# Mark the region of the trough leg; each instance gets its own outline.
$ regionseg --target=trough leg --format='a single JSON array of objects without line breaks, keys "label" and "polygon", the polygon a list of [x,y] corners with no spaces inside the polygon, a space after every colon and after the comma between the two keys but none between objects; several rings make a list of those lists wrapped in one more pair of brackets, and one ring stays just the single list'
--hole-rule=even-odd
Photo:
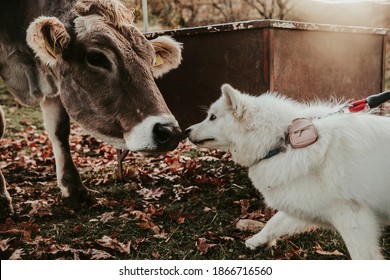
[{"label": "trough leg", "polygon": [[[13,212],[12,201],[10,196],[6,188],[6,183],[3,175],[1,171],[0,172],[0,219],[2,219],[12,214]],[[0,138],[2,137],[4,133],[5,125],[4,114],[0,105]]]},{"label": "trough leg", "polygon": [[59,98],[55,97],[56,98],[47,98],[40,104],[42,109],[45,127],[49,136],[50,140],[52,144],[56,167],[56,172],[58,185],[61,190],[63,199],[65,205],[75,209],[80,208],[83,204],[92,202],[86,187],[85,187],[82,182],[79,174],[71,157],[69,144],[70,124],[69,117],[62,104]]}]

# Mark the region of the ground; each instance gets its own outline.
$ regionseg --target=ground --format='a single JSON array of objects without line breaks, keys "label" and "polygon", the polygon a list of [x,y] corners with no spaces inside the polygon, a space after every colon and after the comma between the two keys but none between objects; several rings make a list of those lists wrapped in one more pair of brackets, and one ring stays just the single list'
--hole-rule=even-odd
[{"label": "ground", "polygon": [[[261,196],[252,186],[247,176],[247,170],[234,164],[229,155],[216,151],[199,150],[187,142],[181,143],[179,149],[156,158],[145,159],[135,154],[128,155],[124,162],[124,182],[119,181],[117,175],[117,157],[115,149],[84,133],[76,124],[72,125],[71,143],[73,156],[86,186],[92,190],[97,202],[90,207],[77,211],[64,207],[56,183],[53,154],[38,109],[19,107],[8,94],[4,86],[0,86],[0,101],[6,114],[7,131],[0,143],[0,155],[1,167],[8,184],[8,189],[13,199],[16,215],[0,223],[0,259],[237,259],[348,259],[349,255],[339,235],[328,231],[319,230],[283,239],[272,249],[260,248],[254,251],[245,248],[244,241],[251,236],[258,226],[267,221],[272,213],[265,208]],[[380,241],[386,258],[390,260],[390,228],[386,229]]]}]

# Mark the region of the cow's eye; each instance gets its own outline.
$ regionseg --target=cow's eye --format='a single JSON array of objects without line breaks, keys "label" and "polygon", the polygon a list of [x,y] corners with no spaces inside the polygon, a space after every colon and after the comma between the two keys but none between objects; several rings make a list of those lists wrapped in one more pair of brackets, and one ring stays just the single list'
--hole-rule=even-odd
[{"label": "cow's eye", "polygon": [[211,114],[209,118],[210,121],[213,121],[217,118],[216,115],[212,114]]},{"label": "cow's eye", "polygon": [[111,63],[109,59],[102,53],[97,51],[88,51],[86,55],[86,60],[89,65],[93,67],[101,67],[106,69],[109,70],[111,69]]}]

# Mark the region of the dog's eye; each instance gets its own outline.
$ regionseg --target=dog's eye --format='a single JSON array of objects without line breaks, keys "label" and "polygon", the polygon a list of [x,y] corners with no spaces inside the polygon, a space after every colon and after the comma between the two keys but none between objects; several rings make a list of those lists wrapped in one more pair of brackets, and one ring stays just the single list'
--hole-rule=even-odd
[{"label": "dog's eye", "polygon": [[213,114],[211,114],[209,120],[212,121],[216,119],[217,117]]}]

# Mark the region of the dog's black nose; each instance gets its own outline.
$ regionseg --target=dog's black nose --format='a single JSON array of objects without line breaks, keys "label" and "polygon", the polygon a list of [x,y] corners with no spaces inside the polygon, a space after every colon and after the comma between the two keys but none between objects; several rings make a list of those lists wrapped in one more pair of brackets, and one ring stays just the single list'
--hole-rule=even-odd
[{"label": "dog's black nose", "polygon": [[187,138],[188,138],[191,132],[191,128],[186,128],[188,129],[185,129],[184,133]]}]

